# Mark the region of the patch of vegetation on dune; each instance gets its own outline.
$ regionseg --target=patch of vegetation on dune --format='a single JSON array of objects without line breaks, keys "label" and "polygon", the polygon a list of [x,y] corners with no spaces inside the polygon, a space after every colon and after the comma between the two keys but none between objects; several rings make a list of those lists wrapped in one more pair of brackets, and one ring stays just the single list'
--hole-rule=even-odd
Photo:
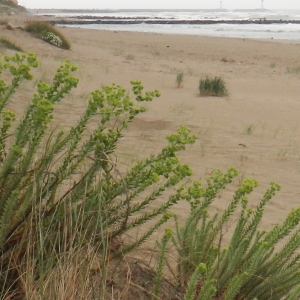
[{"label": "patch of vegetation on dune", "polygon": [[43,40],[48,43],[57,47],[60,48],[68,50],[72,47],[70,43],[67,39],[58,29],[51,25],[46,22],[38,21],[33,21],[31,22],[30,22],[24,27],[25,31],[26,31],[32,34],[36,37]]},{"label": "patch of vegetation on dune", "polygon": [[24,52],[24,50],[18,45],[13,42],[12,42],[8,39],[4,38],[0,38],[0,46],[5,47],[5,48],[21,52]]}]

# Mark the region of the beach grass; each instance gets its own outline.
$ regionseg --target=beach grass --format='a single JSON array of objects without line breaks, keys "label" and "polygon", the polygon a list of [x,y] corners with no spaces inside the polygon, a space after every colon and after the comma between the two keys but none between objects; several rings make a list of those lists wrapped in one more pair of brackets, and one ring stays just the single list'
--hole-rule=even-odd
[{"label": "beach grass", "polygon": [[300,66],[296,66],[298,67],[287,67],[286,72],[289,74],[299,74],[300,72]]},{"label": "beach grass", "polygon": [[34,36],[43,40],[50,44],[60,48],[68,50],[72,47],[70,43],[67,39],[61,32],[51,25],[46,22],[36,21],[32,21],[27,24],[24,29],[28,32],[34,35]]},{"label": "beach grass", "polygon": [[221,77],[217,77],[211,78],[207,76],[205,79],[200,79],[199,84],[199,88],[200,96],[208,96],[223,97],[228,96],[228,91],[226,87],[225,81]]},{"label": "beach grass", "polygon": [[21,52],[25,52],[24,51],[20,46],[9,40],[5,38],[0,38],[0,46],[5,47],[5,48]]},{"label": "beach grass", "polygon": [[184,77],[184,73],[183,72],[179,72],[176,77],[177,88],[183,87],[182,86],[183,81]]}]

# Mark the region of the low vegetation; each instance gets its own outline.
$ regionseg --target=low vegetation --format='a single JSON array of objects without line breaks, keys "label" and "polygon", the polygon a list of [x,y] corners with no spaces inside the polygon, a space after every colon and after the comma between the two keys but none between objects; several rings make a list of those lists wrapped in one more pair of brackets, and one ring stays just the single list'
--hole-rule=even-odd
[{"label": "low vegetation", "polygon": [[199,84],[199,88],[200,96],[210,96],[223,97],[228,96],[228,91],[226,87],[226,85],[224,81],[221,77],[217,77],[211,78],[207,76],[205,79],[200,79]]},{"label": "low vegetation", "polygon": [[[194,143],[196,138],[188,129],[182,126],[167,138],[166,146],[158,153],[135,163],[127,172],[121,172],[114,158],[115,150],[129,123],[138,115],[145,111],[143,103],[159,96],[159,91],[144,92],[140,82],[132,82],[132,89],[129,93],[118,85],[104,86],[91,94],[85,111],[77,123],[70,129],[61,128],[49,130],[55,105],[64,99],[79,82],[73,75],[76,69],[68,60],[58,68],[51,83],[40,81],[23,116],[17,117],[14,112],[7,108],[12,95],[17,92],[22,81],[32,79],[31,69],[39,66],[34,54],[18,54],[6,56],[0,66],[3,77],[0,81],[0,267],[0,299],[8,299],[141,299],[142,292],[144,299],[227,300],[295,300],[300,298],[299,280],[300,208],[293,210],[281,224],[277,224],[270,231],[264,231],[259,228],[265,207],[280,187],[274,182],[266,192],[257,207],[248,204],[248,197],[259,184],[253,179],[245,179],[232,195],[232,199],[221,214],[211,214],[210,208],[220,192],[237,179],[238,171],[232,168],[224,173],[216,170],[203,185],[198,181],[183,184],[182,180],[192,174],[190,167],[180,163],[177,152],[185,149],[186,145]],[[167,221],[169,227],[157,245],[158,254],[155,271],[149,280],[152,284],[150,288],[131,280],[143,278],[143,270],[139,268],[138,277],[129,277],[136,272],[123,272],[126,282],[123,292],[114,296],[116,279],[109,280],[109,274],[116,272],[117,266],[113,263],[117,258],[121,259],[143,243]],[[180,201],[186,202],[191,209],[184,222],[167,210]],[[174,275],[171,292],[161,294],[166,287],[164,276],[166,268]],[[162,203],[155,201],[167,192],[169,197]],[[135,297],[126,296],[133,288],[139,291]],[[170,263],[170,246],[172,246],[175,263]],[[90,122],[98,124],[92,132],[88,129]]]},{"label": "low vegetation", "polygon": [[19,46],[9,40],[5,38],[0,38],[0,46],[5,47],[5,48],[21,52],[24,52],[24,50]]},{"label": "low vegetation", "polygon": [[298,67],[287,67],[286,72],[288,73],[292,73],[299,74],[300,72],[300,66],[296,66]]},{"label": "low vegetation", "polygon": [[32,21],[26,25],[24,29],[28,32],[33,34],[34,36],[43,40],[50,44],[60,48],[68,50],[72,47],[70,43],[64,36],[61,32],[51,25],[45,22],[37,21]]},{"label": "low vegetation", "polygon": [[176,83],[178,88],[182,87],[183,80],[184,78],[184,74],[185,73],[181,72],[177,74],[176,79]]}]

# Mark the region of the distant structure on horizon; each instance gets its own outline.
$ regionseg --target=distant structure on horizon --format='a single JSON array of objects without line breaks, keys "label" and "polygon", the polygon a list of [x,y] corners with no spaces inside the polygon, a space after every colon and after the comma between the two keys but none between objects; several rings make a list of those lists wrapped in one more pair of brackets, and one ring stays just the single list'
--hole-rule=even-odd
[{"label": "distant structure on horizon", "polygon": [[264,7],[264,0],[261,0],[261,8],[263,11]]}]

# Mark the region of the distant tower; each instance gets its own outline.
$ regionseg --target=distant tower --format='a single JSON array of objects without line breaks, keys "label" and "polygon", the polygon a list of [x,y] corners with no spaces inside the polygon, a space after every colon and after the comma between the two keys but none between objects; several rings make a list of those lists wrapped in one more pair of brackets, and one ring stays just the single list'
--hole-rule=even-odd
[{"label": "distant tower", "polygon": [[264,9],[264,0],[261,0],[261,9]]},{"label": "distant tower", "polygon": [[223,9],[222,1],[220,1],[220,9]]}]

